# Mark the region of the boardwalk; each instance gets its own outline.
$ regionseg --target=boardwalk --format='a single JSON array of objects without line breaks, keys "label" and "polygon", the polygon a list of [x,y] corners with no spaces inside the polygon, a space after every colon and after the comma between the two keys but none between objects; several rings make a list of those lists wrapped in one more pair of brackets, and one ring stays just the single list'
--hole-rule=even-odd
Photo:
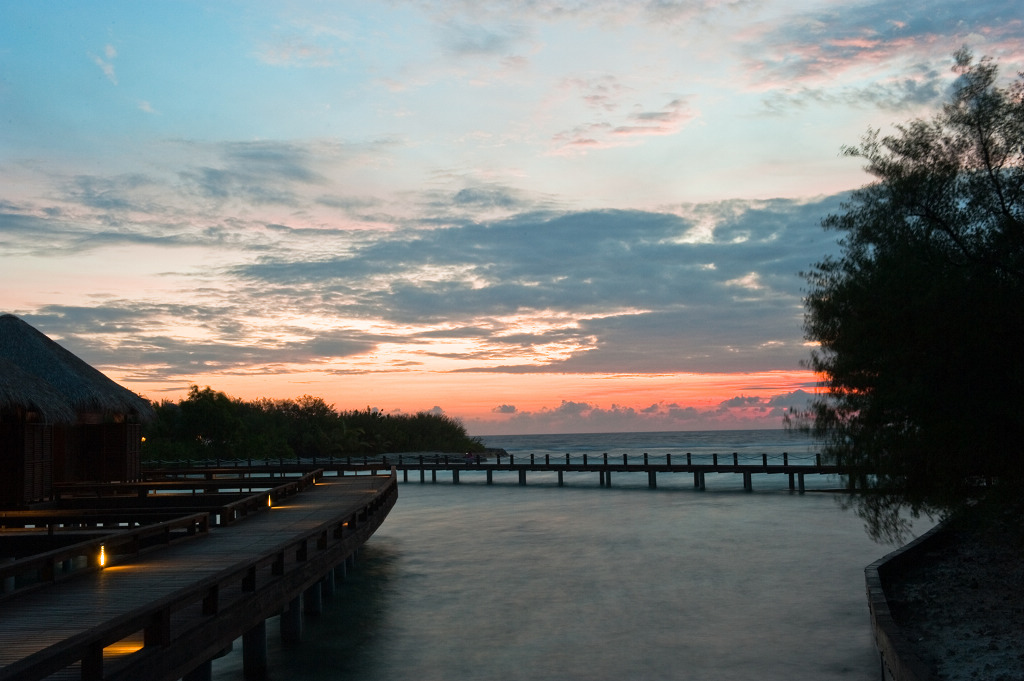
[{"label": "boardwalk", "polygon": [[837,466],[823,463],[820,455],[792,456],[785,452],[778,455],[703,454],[694,456],[688,453],[655,457],[646,455],[620,456],[598,455],[566,456],[504,455],[489,459],[478,455],[400,454],[377,457],[343,457],[315,459],[298,462],[294,460],[262,460],[210,461],[193,468],[152,466],[143,472],[147,478],[211,476],[233,474],[254,476],[283,471],[294,473],[319,468],[342,476],[361,473],[375,474],[392,469],[396,470],[403,482],[410,482],[410,472],[422,482],[436,482],[441,471],[455,484],[459,484],[463,476],[482,475],[488,485],[493,484],[497,475],[515,473],[519,485],[527,485],[527,473],[555,473],[560,487],[565,484],[566,474],[595,473],[601,486],[611,486],[613,474],[632,473],[646,474],[649,487],[656,488],[659,474],[691,474],[695,489],[705,490],[707,474],[737,474],[742,476],[744,490],[753,491],[753,475],[783,475],[788,477],[789,489],[803,492],[807,475],[832,476],[843,473]]},{"label": "boardwalk", "polygon": [[247,632],[259,632],[266,618],[296,607],[299,595],[319,584],[372,534],[395,502],[397,487],[394,477],[351,476],[342,478],[324,478],[315,487],[275,504],[274,508],[169,547],[117,560],[113,565],[22,594],[15,593],[0,601],[0,679],[40,679],[63,670],[67,678],[172,680],[185,676]]}]

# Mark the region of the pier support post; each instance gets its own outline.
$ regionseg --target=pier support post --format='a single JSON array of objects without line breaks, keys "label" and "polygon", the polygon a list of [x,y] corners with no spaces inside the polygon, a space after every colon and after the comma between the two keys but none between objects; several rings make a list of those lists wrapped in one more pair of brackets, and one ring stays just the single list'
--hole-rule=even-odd
[{"label": "pier support post", "polygon": [[436,483],[437,481],[437,470],[436,468],[431,470],[431,481],[432,483]]},{"label": "pier support post", "polygon": [[[4,578],[2,584],[0,584],[0,593],[12,593],[15,589],[15,577],[12,576]],[[11,557],[3,560],[2,562],[11,563],[15,562],[17,558]]]},{"label": "pier support post", "polygon": [[314,614],[318,615],[322,613],[323,606],[321,582],[317,582],[305,590],[303,594],[304,603],[307,614]]},{"label": "pier support post", "polygon": [[803,494],[805,491],[805,473],[799,473],[798,476],[799,493]]},{"label": "pier support post", "polygon": [[795,478],[794,473],[790,472],[788,475],[789,488],[790,492],[795,490]]},{"label": "pier support post", "polygon": [[558,482],[558,486],[560,487],[564,486],[563,473],[560,469],[557,473]]},{"label": "pier support post", "polygon": [[420,483],[423,484],[425,483],[425,469],[421,467],[419,473],[420,471]]},{"label": "pier support post", "polygon": [[656,472],[652,470],[648,472],[648,482],[649,488],[657,488]]},{"label": "pier support post", "polygon": [[699,475],[699,489],[702,491],[706,490],[705,472],[701,472],[697,475]]},{"label": "pier support post", "polygon": [[281,640],[286,643],[297,643],[301,641],[302,633],[301,602],[299,596],[290,600],[288,607],[280,614],[280,632]]},{"label": "pier support post", "polygon": [[743,480],[744,490],[748,492],[752,492],[752,482],[751,473],[747,472],[743,472]]},{"label": "pier support post", "polygon": [[407,469],[403,469],[403,482],[407,483],[408,481],[408,469],[406,468]]},{"label": "pier support post", "polygon": [[605,486],[610,488],[611,486],[611,471],[606,471],[605,474]]},{"label": "pier support post", "polygon": [[459,484],[459,470],[453,468],[452,472],[453,480],[453,484]]},{"label": "pier support post", "polygon": [[519,469],[519,484],[523,486],[527,485],[526,484],[526,471],[525,469],[521,469],[520,471]]},{"label": "pier support post", "polygon": [[264,620],[243,634],[243,676],[246,681],[261,681],[267,678],[268,666],[267,657],[266,624]]},{"label": "pier support post", "polygon": [[699,488],[700,486],[700,473],[695,471],[693,474],[693,484],[694,488]]},{"label": "pier support post", "polygon": [[208,660],[200,665],[182,677],[182,681],[212,681],[212,660]]},{"label": "pier support post", "polygon": [[489,485],[493,484],[493,471],[491,470],[487,470],[486,473],[486,484]]},{"label": "pier support post", "polygon": [[332,567],[325,575],[321,582],[322,592],[325,598],[332,598],[335,594],[335,588],[336,584],[335,579],[335,571]]}]

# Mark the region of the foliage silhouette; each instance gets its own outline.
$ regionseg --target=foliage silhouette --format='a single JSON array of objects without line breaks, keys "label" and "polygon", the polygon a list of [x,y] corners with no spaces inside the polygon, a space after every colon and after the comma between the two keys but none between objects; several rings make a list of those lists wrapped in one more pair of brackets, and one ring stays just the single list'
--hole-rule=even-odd
[{"label": "foliage silhouette", "polygon": [[945,516],[973,500],[985,484],[1016,490],[1024,479],[1021,450],[1024,434],[1024,102],[1021,77],[1007,88],[997,86],[998,68],[989,58],[976,61],[963,49],[955,54],[956,81],[950,99],[931,120],[913,120],[884,138],[877,129],[868,132],[859,146],[843,149],[846,155],[863,159],[877,181],[853,193],[842,212],[825,217],[823,227],[844,233],[839,257],[827,257],[802,275],[808,283],[804,329],[808,339],[819,344],[808,364],[822,376],[827,392],[804,416],[808,428],[825,441],[823,454],[845,469],[854,504],[873,538],[900,541],[906,532],[905,513]]},{"label": "foliage silhouette", "polygon": [[208,388],[191,387],[187,397],[177,402],[165,401],[155,406],[156,418],[144,428],[143,458],[151,460],[226,458],[302,458],[358,455],[408,451],[475,452],[484,450],[479,439],[469,437],[459,420],[443,414],[390,415],[371,409],[338,412],[321,398],[306,395],[296,399],[274,400],[263,398],[247,402]]}]

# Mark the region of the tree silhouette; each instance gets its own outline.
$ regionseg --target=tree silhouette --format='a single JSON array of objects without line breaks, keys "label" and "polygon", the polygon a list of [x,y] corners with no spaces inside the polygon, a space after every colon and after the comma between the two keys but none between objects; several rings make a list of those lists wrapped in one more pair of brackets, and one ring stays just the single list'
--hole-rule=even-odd
[{"label": "tree silhouette", "polygon": [[813,431],[825,441],[824,454],[846,471],[848,487],[858,492],[853,501],[873,537],[898,541],[906,530],[903,511],[943,516],[966,504],[985,488],[1016,489],[1024,478],[1021,449],[1024,441],[1024,102],[1021,78],[1005,89],[997,85],[998,69],[990,59],[976,60],[963,49],[955,54],[956,80],[950,100],[931,120],[912,120],[887,137],[871,129],[858,146],[843,149],[846,155],[861,158],[877,181],[853,193],[842,212],[825,217],[823,227],[844,233],[839,257],[824,259],[803,275],[807,282],[805,329],[807,338],[819,344],[808,364],[821,375],[828,393],[816,401],[810,413]]}]

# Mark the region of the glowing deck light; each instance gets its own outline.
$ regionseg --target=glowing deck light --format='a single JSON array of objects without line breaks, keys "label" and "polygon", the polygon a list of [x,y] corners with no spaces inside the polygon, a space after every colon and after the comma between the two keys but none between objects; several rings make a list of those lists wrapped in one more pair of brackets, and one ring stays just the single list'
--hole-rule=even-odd
[{"label": "glowing deck light", "polygon": [[101,545],[99,555],[98,561],[101,568],[105,566],[106,562],[105,545]]},{"label": "glowing deck light", "polygon": [[272,507],[272,496],[270,495],[268,495],[267,500],[267,507],[270,508]]}]

